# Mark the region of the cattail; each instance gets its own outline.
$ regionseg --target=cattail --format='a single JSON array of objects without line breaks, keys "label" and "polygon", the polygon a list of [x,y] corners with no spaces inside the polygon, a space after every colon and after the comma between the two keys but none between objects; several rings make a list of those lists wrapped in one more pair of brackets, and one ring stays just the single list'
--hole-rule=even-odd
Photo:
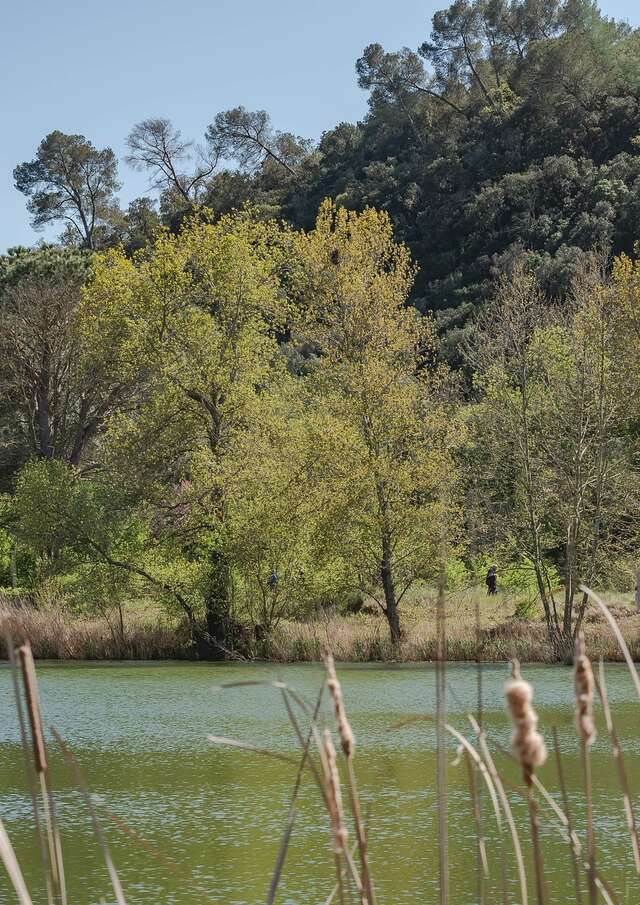
[{"label": "cattail", "polygon": [[340,782],[337,764],[336,753],[330,729],[325,729],[323,739],[323,745],[326,762],[325,789],[332,827],[336,855],[344,854],[346,849],[348,833],[344,821]]},{"label": "cattail", "polygon": [[48,768],[47,763],[46,749],[43,732],[43,727],[33,655],[28,643],[17,649],[23,677],[29,719],[32,733],[34,757],[36,769],[39,774],[45,774]]},{"label": "cattail", "polygon": [[583,743],[588,746],[592,745],[596,737],[596,732],[593,714],[593,703],[595,683],[591,662],[586,654],[584,639],[582,633],[576,640],[574,664],[574,675],[576,706],[576,726]]},{"label": "cattail", "polygon": [[586,654],[584,637],[581,632],[576,639],[574,661],[574,683],[576,703],[575,714],[576,727],[581,741],[582,761],[586,800],[587,845],[588,881],[589,899],[590,905],[596,905],[598,898],[596,883],[596,852],[593,813],[592,778],[589,750],[595,739],[596,733],[593,715],[593,702],[595,683],[591,662]]},{"label": "cattail", "polygon": [[331,651],[325,647],[324,661],[327,674],[327,685],[333,701],[338,732],[340,737],[342,749],[346,757],[349,758],[353,755],[355,747],[355,738],[346,715],[342,693],[341,686],[336,674],[334,660]]},{"label": "cattail", "polygon": [[511,741],[512,753],[521,766],[527,789],[527,798],[531,827],[538,905],[545,905],[547,898],[543,860],[539,836],[539,823],[537,807],[534,796],[533,781],[535,769],[543,765],[547,757],[547,752],[543,737],[538,730],[538,717],[532,706],[533,689],[530,683],[521,678],[518,660],[514,659],[512,663],[512,678],[504,685],[508,708],[513,722],[513,731]]},{"label": "cattail", "polygon": [[[355,748],[355,738],[346,715],[340,682],[336,675],[334,659],[330,650],[327,646],[324,653],[324,660],[327,676],[327,684],[333,701],[337,727],[346,761],[350,802],[353,816],[361,869],[361,905],[375,905],[376,900],[368,863],[367,848],[367,841],[357,788],[353,756]],[[333,770],[331,763],[335,764],[335,751],[329,730],[326,730],[324,744],[328,773],[333,776],[332,785],[339,790],[337,766]],[[342,815],[341,802],[338,796],[336,810],[340,823],[337,827],[339,835],[334,831],[337,846],[342,844],[347,856],[346,843],[346,831]],[[326,797],[330,800],[328,788]]]},{"label": "cattail", "polygon": [[530,774],[538,767],[543,765],[547,757],[547,752],[543,737],[538,730],[538,717],[531,704],[533,696],[533,690],[531,684],[521,678],[518,661],[514,660],[512,666],[512,677],[505,685],[507,704],[513,723],[513,731],[511,741],[511,747],[513,755],[522,766],[524,770]]}]

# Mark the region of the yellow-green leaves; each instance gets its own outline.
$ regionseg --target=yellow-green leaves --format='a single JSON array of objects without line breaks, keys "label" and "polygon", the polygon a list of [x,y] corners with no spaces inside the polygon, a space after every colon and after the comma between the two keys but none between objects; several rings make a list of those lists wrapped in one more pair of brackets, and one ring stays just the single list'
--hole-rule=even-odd
[{"label": "yellow-green leaves", "polygon": [[443,376],[430,361],[434,346],[433,324],[405,303],[415,273],[406,247],[394,243],[388,216],[369,208],[360,214],[337,208],[325,201],[314,231],[301,237],[306,276],[305,337],[315,343],[320,353],[308,381],[314,404],[316,474],[323,499],[322,529],[350,566],[355,584],[375,594],[382,581],[385,595],[380,600],[396,641],[400,630],[397,606],[403,594],[415,579],[436,573],[440,547],[452,542],[455,521],[455,473],[448,434]]}]

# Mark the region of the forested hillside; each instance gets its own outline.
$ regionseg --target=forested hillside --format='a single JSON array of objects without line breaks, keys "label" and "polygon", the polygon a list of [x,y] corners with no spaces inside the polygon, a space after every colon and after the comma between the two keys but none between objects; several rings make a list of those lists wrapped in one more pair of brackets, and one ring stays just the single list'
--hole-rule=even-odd
[{"label": "forested hillside", "polygon": [[[397,239],[407,242],[420,268],[411,299],[421,311],[434,309],[448,336],[449,355],[455,357],[456,330],[488,294],[490,284],[523,249],[534,256],[538,276],[551,295],[564,292],[582,252],[596,246],[631,254],[640,219],[640,33],[626,24],[607,19],[590,0],[460,0],[436,15],[412,48],[366,47],[356,64],[358,82],[369,95],[369,112],[360,124],[340,123],[315,142],[275,129],[267,113],[238,107],[215,115],[198,150],[166,119],[146,119],[134,126],[128,140],[130,165],[148,170],[160,201],[140,197],[123,213],[116,204],[117,164],[112,151],[91,149],[83,137],[53,133],[43,141],[35,161],[16,167],[16,187],[28,194],[35,224],[67,216],[66,240],[96,247],[123,240],[129,248],[140,246],[161,221],[174,228],[193,205],[204,204],[218,216],[248,201],[266,216],[283,216],[295,226],[310,228],[324,197],[358,211],[369,205],[389,212]],[[89,178],[75,187],[71,162]],[[55,171],[64,156],[66,173]]]}]

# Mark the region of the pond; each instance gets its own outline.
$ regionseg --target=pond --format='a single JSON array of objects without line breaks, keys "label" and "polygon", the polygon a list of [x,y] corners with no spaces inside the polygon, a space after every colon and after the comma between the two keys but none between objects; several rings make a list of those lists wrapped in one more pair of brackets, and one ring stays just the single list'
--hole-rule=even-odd
[{"label": "pond", "polygon": [[[218,902],[235,905],[264,902],[285,823],[295,770],[288,764],[245,751],[213,746],[206,735],[228,736],[293,756],[298,747],[278,690],[257,685],[221,690],[222,683],[250,680],[282,680],[313,701],[323,673],[317,664],[39,664],[38,669],[44,718],[62,734],[86,774],[130,905],[165,905]],[[392,728],[405,718],[435,713],[435,672],[432,665],[339,665],[347,707],[357,739],[356,764],[363,803],[368,814],[372,868],[380,903],[436,902],[438,862],[434,726],[430,721]],[[8,668],[0,669],[0,814],[21,862],[34,902],[45,902]],[[89,816],[67,767],[50,740],[50,755],[71,904],[113,902],[109,881],[92,834]],[[624,903],[640,901],[616,773],[602,716],[597,712],[599,736],[592,753],[599,867]],[[328,822],[311,779],[305,779],[278,902],[285,903],[324,903],[334,882]],[[552,725],[557,726],[575,825],[584,836],[584,808],[579,757],[573,721],[572,674],[568,667],[535,665],[522,670],[535,687],[535,702],[548,742]],[[478,902],[474,827],[465,762],[455,765],[456,745],[451,741],[448,752],[448,811],[451,905]],[[633,789],[640,779],[639,707],[625,667],[607,666],[608,687]],[[542,842],[551,903],[575,901],[569,852],[550,810],[541,808]],[[485,724],[492,747],[507,746],[510,732],[502,698],[507,667],[485,666],[483,674]],[[473,664],[447,665],[448,720],[471,738],[466,714],[476,706],[476,672]],[[486,901],[497,901],[500,875],[497,832],[486,797],[484,810],[491,872]],[[527,839],[527,812],[518,789],[508,787],[516,819]],[[510,902],[520,902],[512,850],[506,839]],[[541,772],[543,783],[559,797],[554,757]],[[521,786],[515,768],[499,751],[495,760],[509,781]],[[12,902],[7,878],[0,867],[0,903]]]}]

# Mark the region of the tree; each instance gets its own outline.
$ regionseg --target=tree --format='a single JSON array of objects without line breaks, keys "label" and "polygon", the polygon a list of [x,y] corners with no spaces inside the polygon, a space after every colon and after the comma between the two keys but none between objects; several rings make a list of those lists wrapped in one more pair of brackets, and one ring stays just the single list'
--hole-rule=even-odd
[{"label": "tree", "polygon": [[62,254],[57,259],[51,250],[27,254],[30,266],[22,261],[22,273],[8,276],[0,306],[0,389],[4,404],[10,413],[5,436],[6,450],[14,449],[15,458],[20,462],[31,456],[65,461],[74,466],[88,467],[88,452],[108,418],[123,406],[133,390],[131,376],[108,367],[99,367],[88,356],[87,336],[83,334],[79,316],[83,287],[89,275],[89,261],[85,258]]},{"label": "tree", "polygon": [[[492,85],[486,79],[482,71],[484,67],[483,54],[483,7],[472,0],[456,0],[448,9],[434,13],[431,40],[423,42],[420,48],[421,55],[433,66],[437,82],[445,88],[453,81],[461,82],[470,89],[479,88],[485,99],[492,103],[490,91]],[[499,73],[495,72],[495,83],[499,85]]]},{"label": "tree", "polygon": [[[127,138],[129,153],[126,158],[127,163],[136,170],[147,170],[150,174],[152,188],[179,196],[187,206],[197,203],[206,188],[206,181],[215,170],[217,163],[217,156],[206,160],[203,152],[194,146],[194,142],[182,140],[181,132],[166,118],[148,118],[136,124]],[[185,165],[196,154],[196,165],[188,173],[183,170]]]},{"label": "tree", "polygon": [[124,403],[133,387],[114,371],[97,369],[86,357],[87,346],[81,333],[78,315],[83,287],[91,274],[91,258],[86,252],[50,246],[31,251],[15,250],[0,261],[0,391],[3,418],[1,447],[4,476],[8,481],[28,458],[59,459],[84,468],[89,465],[89,453],[108,417]]},{"label": "tree", "polygon": [[[478,370],[476,384],[482,396],[472,415],[476,425],[475,489],[490,539],[531,562],[551,641],[566,653],[581,625],[587,601],[583,595],[576,617],[574,602],[581,582],[589,584],[606,575],[612,563],[637,545],[637,504],[640,476],[630,441],[628,405],[620,393],[621,370],[616,348],[619,312],[610,283],[594,257],[583,265],[572,281],[570,303],[565,309],[553,308],[522,261],[501,283],[494,302],[481,320],[469,359]],[[558,597],[551,574],[557,568],[562,580],[562,601]]]},{"label": "tree", "polygon": [[[388,216],[369,209],[360,215],[337,209],[329,201],[322,206],[315,230],[301,239],[307,275],[305,336],[318,346],[317,366],[309,379],[316,388],[319,422],[313,445],[318,462],[316,473],[324,483],[324,531],[342,546],[344,559],[352,562],[363,589],[375,596],[388,621],[392,642],[397,643],[402,635],[398,605],[417,578],[435,575],[445,546],[452,544],[455,533],[455,470],[451,457],[453,416],[448,404],[444,376],[430,365],[434,339],[430,323],[404,304],[415,272],[406,247],[394,244]],[[382,599],[376,596],[381,585]]]},{"label": "tree", "polygon": [[162,226],[155,202],[146,197],[139,197],[130,202],[127,209],[122,238],[123,243],[128,253],[130,254],[140,249],[152,241]]},{"label": "tree", "polygon": [[[636,138],[640,130],[640,106],[638,102],[640,30],[603,17],[589,0],[460,0],[435,14],[430,39],[396,50],[368,44],[355,65],[359,83],[368,93],[369,111],[357,125],[341,124],[324,134],[316,148],[295,166],[295,178],[271,159],[272,179],[266,179],[260,167],[245,180],[221,181],[219,194],[212,190],[213,208],[252,199],[274,216],[287,216],[296,227],[311,229],[319,204],[327,196],[356,211],[372,206],[390,213],[398,239],[406,242],[420,267],[411,291],[411,302],[422,311],[435,310],[451,362],[461,364],[457,348],[474,312],[490,297],[492,282],[522,248],[531,252],[544,292],[565,296],[576,264],[593,246],[610,245],[613,254],[631,254],[640,224],[640,155]],[[265,159],[251,135],[249,143]]]},{"label": "tree", "polygon": [[70,229],[70,236],[84,247],[92,249],[100,245],[102,236],[117,212],[115,193],[121,188],[117,178],[117,161],[110,147],[99,151],[83,135],[67,135],[59,131],[54,131],[45,137],[40,144],[34,160],[20,164],[14,170],[15,187],[28,197],[28,209],[32,216],[32,225],[38,229],[52,222],[63,221]]},{"label": "tree", "polygon": [[[262,397],[285,372],[277,353],[275,331],[287,312],[287,301],[278,278],[279,248],[275,226],[252,224],[250,218],[224,218],[214,226],[195,219],[187,222],[178,236],[163,234],[131,260],[115,250],[96,260],[93,280],[86,292],[82,313],[85,337],[93,339],[93,366],[127,376],[145,372],[135,408],[113,418],[105,441],[103,467],[131,509],[146,523],[149,549],[142,559],[157,557],[159,567],[143,566],[148,582],[172,589],[181,607],[189,595],[201,604],[188,604],[194,611],[202,610],[207,633],[216,645],[233,643],[234,622],[231,606],[232,563],[228,554],[228,490],[245,434],[260,417]],[[179,565],[176,576],[167,578],[166,562]]]},{"label": "tree", "polygon": [[344,593],[349,567],[335,547],[323,545],[322,507],[324,500],[321,484],[313,479],[317,466],[317,450],[312,447],[308,402],[300,379],[289,377],[278,382],[277,391],[262,400],[260,416],[243,436],[240,453],[227,477],[227,539],[234,599],[242,613],[250,620],[257,640],[267,640],[282,619],[306,618],[328,600],[334,605]]},{"label": "tree", "polygon": [[249,111],[241,106],[217,114],[213,123],[207,127],[206,137],[213,156],[237,161],[241,168],[252,170],[259,168],[270,162],[281,168],[291,176],[295,176],[298,167],[311,148],[310,142],[288,132],[281,132],[273,129],[267,111]]},{"label": "tree", "polygon": [[143,598],[153,594],[155,599],[185,616],[192,638],[197,636],[199,615],[197,592],[199,573],[197,566],[176,549],[156,543],[151,525],[142,512],[132,507],[130,498],[112,481],[113,475],[101,470],[83,474],[75,467],[59,460],[35,460],[28,463],[18,477],[12,502],[15,535],[25,547],[37,556],[39,577],[64,576],[67,590],[78,603],[85,606],[91,586],[96,597],[106,583],[116,595],[114,600],[94,600],[93,604],[109,619],[111,609],[122,597]]},{"label": "tree", "polygon": [[406,47],[395,53],[385,52],[380,44],[372,44],[367,46],[356,63],[359,86],[371,92],[369,104],[373,107],[382,104],[396,104],[407,118],[415,138],[420,146],[424,146],[424,135],[418,124],[424,117],[425,110],[418,105],[421,94],[437,99],[459,114],[465,113],[452,99],[434,89],[418,54]]}]

